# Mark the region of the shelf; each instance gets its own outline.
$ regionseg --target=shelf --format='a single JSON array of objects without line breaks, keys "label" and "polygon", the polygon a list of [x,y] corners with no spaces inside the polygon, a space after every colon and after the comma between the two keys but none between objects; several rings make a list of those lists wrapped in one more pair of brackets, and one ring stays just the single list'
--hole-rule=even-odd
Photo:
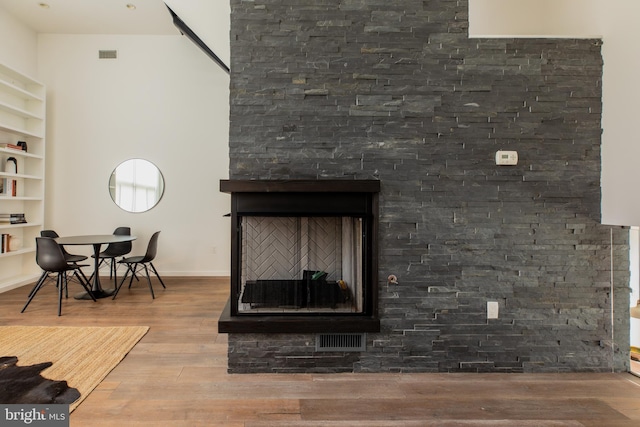
[{"label": "shelf", "polygon": [[34,85],[44,87],[42,83],[4,64],[0,64],[0,79],[7,81],[7,79],[2,79],[2,74],[10,79],[11,79],[26,85]]},{"label": "shelf", "polygon": [[44,120],[41,116],[34,114],[28,111],[21,108],[18,108],[9,104],[0,101],[0,109],[17,116],[25,119],[29,119]]},{"label": "shelf", "polygon": [[44,199],[41,197],[35,197],[15,196],[0,196],[0,201],[41,201]]},{"label": "shelf", "polygon": [[11,95],[28,100],[39,101],[43,102],[44,100],[39,96],[33,93],[27,91],[7,81],[0,79],[0,90]]},{"label": "shelf", "polygon": [[44,177],[32,175],[18,174],[0,172],[0,177],[15,179],[23,179],[42,180],[43,178]]},{"label": "shelf", "polygon": [[0,258],[6,258],[8,257],[22,255],[35,252],[35,247],[30,247],[28,248],[23,248],[19,250],[2,253],[0,254]]},{"label": "shelf", "polygon": [[33,154],[20,150],[8,148],[0,148],[0,153],[6,153],[11,156],[16,156],[28,158],[38,159],[43,160],[43,156]]},{"label": "shelf", "polygon": [[10,234],[16,239],[15,243],[21,240],[21,249],[0,254],[0,293],[33,281],[39,276],[40,270],[35,261],[35,237],[39,236],[44,224],[45,135],[46,87],[41,83],[7,66],[0,64],[0,143],[17,145],[18,141],[24,141],[28,143],[29,152],[10,148],[0,147],[0,159],[4,161],[11,156],[16,158],[19,173],[0,172],[0,179],[18,180],[18,196],[0,195],[0,212],[5,214],[14,213],[24,213],[29,222],[20,224],[0,223],[0,234]]},{"label": "shelf", "polygon": [[0,224],[0,230],[16,229],[21,228],[36,227],[40,228],[42,225],[41,223],[37,223],[32,223],[13,224],[1,223]]},{"label": "shelf", "polygon": [[18,128],[4,124],[0,123],[0,132],[4,132],[16,135],[16,136],[21,137],[27,138],[29,137],[41,139],[43,138],[43,135],[41,134],[28,131],[26,129]]}]

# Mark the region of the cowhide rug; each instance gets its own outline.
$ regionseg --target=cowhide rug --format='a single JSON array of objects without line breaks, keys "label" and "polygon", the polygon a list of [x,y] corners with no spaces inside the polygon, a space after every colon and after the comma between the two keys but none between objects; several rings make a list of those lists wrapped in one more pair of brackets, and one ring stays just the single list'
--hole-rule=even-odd
[{"label": "cowhide rug", "polygon": [[80,394],[77,389],[69,387],[66,381],[57,381],[44,378],[40,375],[41,371],[52,365],[52,362],[46,362],[28,366],[16,366],[18,358],[14,356],[0,357],[0,403],[7,404],[70,404],[79,398]]}]

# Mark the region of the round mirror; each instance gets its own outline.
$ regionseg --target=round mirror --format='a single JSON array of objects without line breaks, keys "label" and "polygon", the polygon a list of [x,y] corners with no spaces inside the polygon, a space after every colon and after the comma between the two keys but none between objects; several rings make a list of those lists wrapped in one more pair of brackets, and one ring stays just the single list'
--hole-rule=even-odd
[{"label": "round mirror", "polygon": [[143,159],[130,159],[123,162],[116,167],[112,173],[109,180],[109,190],[112,200],[123,210],[136,213],[148,211],[158,204],[163,195],[164,189],[164,181],[161,171],[152,163]]}]

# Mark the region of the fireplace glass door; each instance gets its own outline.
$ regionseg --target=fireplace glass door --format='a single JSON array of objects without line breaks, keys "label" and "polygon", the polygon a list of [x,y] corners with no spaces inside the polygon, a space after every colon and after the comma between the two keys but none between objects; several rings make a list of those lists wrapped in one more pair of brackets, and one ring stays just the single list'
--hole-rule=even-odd
[{"label": "fireplace glass door", "polygon": [[339,216],[318,217],[314,216],[243,216],[241,220],[241,274],[240,291],[237,303],[239,313],[247,314],[298,313],[362,313],[364,297],[363,284],[363,261],[364,219],[359,217]]}]

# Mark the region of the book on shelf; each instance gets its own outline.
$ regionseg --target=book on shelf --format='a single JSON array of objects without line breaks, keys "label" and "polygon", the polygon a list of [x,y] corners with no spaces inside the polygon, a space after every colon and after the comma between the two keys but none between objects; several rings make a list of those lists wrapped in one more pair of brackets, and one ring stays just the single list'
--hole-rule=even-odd
[{"label": "book on shelf", "polygon": [[10,214],[10,223],[13,224],[20,224],[27,223],[24,213],[17,213],[15,214]]},{"label": "book on shelf", "polygon": [[20,151],[24,151],[21,146],[14,144],[10,143],[6,143],[4,144],[0,144],[0,148],[4,148],[17,150]]},{"label": "book on shelf", "polygon": [[1,236],[0,254],[1,253],[5,253],[10,251],[10,243],[11,235],[4,233]]},{"label": "book on shelf", "polygon": [[15,179],[5,178],[0,180],[0,196],[4,196],[17,197],[17,180]]},{"label": "book on shelf", "polygon": [[8,214],[0,213],[0,223],[19,224],[27,223],[24,213],[10,213]]}]

